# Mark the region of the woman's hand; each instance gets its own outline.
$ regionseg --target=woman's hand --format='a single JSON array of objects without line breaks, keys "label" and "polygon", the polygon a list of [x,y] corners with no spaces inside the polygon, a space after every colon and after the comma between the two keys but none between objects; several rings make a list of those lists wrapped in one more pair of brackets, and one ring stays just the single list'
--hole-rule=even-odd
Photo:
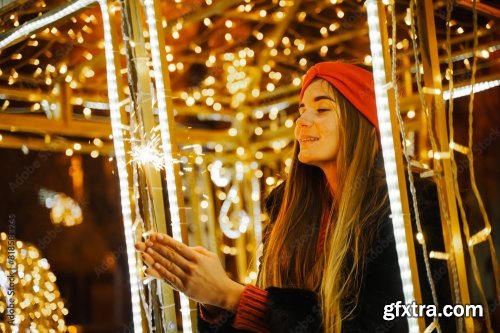
[{"label": "woman's hand", "polygon": [[140,242],[136,244],[136,248],[142,253],[142,257],[147,266],[145,273],[156,278],[164,280],[175,289],[198,302],[220,307],[230,311],[236,311],[244,286],[239,284],[228,277],[215,253],[209,251],[202,247],[189,247],[164,234],[155,233],[144,243]]}]

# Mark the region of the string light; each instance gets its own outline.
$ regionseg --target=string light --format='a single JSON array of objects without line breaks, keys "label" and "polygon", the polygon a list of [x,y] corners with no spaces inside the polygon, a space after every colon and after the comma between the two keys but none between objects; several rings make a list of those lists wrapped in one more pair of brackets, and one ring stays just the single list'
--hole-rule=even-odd
[{"label": "string light", "polygon": [[336,31],[340,26],[338,23],[334,23],[330,24],[330,25],[328,29],[332,32]]},{"label": "string light", "polygon": [[122,129],[122,123],[120,109],[114,54],[109,13],[106,0],[99,0],[103,23],[105,45],[106,65],[108,92],[108,97],[109,101],[113,142],[119,178],[121,203],[128,262],[130,285],[131,291],[132,317],[135,333],[142,333],[142,323],[139,290],[139,284],[133,233],[129,192],[128,179],[128,174],[126,166],[126,160]]},{"label": "string light", "polygon": [[[366,0],[369,31],[370,45],[372,57],[377,109],[382,147],[384,158],[384,166],[386,171],[387,179],[395,241],[403,288],[404,297],[407,304],[415,300],[407,246],[405,235],[404,221],[398,183],[399,183],[396,162],[387,91],[388,87],[385,76],[379,17],[378,10],[378,5],[376,0]],[[408,322],[409,332],[420,332],[416,318],[407,318]]]}]

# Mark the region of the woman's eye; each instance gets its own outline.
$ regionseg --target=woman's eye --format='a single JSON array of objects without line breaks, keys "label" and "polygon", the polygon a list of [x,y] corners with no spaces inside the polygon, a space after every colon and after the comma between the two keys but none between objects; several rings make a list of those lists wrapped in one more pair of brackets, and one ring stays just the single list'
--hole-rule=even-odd
[{"label": "woman's eye", "polygon": [[319,112],[323,112],[330,111],[330,109],[328,108],[321,108],[316,110]]}]

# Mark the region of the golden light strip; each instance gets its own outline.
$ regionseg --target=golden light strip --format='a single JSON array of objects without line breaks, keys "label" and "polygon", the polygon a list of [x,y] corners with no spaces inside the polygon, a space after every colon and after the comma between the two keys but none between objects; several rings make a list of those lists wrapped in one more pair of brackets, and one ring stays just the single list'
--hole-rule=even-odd
[{"label": "golden light strip", "polygon": [[[175,178],[174,163],[175,163],[172,152],[172,144],[170,134],[170,130],[167,115],[167,110],[164,81],[159,43],[158,33],[156,24],[158,20],[154,6],[153,0],[146,0],[144,3],[147,15],[147,22],[149,30],[151,50],[157,97],[159,119],[163,151],[165,162],[166,181],[173,238],[182,243],[182,237],[180,224],[179,205],[177,198],[177,191]],[[183,293],[179,293],[181,309],[183,333],[188,333],[192,332],[191,317],[189,303],[189,299]]]},{"label": "golden light strip", "polygon": [[132,225],[128,180],[128,174],[126,168],[126,162],[122,131],[122,125],[121,121],[119,99],[114,60],[114,53],[111,34],[111,28],[107,3],[105,0],[83,0],[76,1],[66,6],[61,10],[44,15],[24,24],[18,29],[0,41],[0,50],[18,39],[23,38],[44,27],[45,27],[79,11],[92,4],[97,3],[100,7],[103,19],[106,61],[108,94],[115,153],[119,177],[120,189],[120,195],[127,251],[131,292],[134,332],[138,333],[142,331],[140,303],[136,265],[134,243],[134,236],[132,230]]},{"label": "golden light strip", "polygon": [[[392,218],[397,253],[403,287],[403,291],[406,303],[414,302],[415,299],[413,287],[406,239],[402,206],[398,184],[399,184],[392,130],[387,91],[390,87],[386,81],[384,66],[384,62],[377,0],[367,0],[366,2],[369,30],[370,45],[372,57],[373,70],[376,98],[377,112],[378,116],[381,142],[383,153]],[[419,332],[417,319],[408,317],[408,322],[409,332]]]}]

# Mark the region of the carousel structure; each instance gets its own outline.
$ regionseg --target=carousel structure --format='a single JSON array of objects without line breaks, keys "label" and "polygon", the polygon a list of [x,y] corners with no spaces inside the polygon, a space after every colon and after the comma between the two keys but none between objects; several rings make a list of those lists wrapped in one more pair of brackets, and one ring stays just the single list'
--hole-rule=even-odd
[{"label": "carousel structure", "polygon": [[[479,136],[474,130],[479,112],[474,102],[476,94],[500,86],[499,25],[500,7],[492,1],[464,0],[433,1],[429,0],[320,0],[7,0],[0,3],[0,148],[65,154],[73,162],[78,155],[109,158],[116,166],[129,277],[131,317],[127,332],[196,332],[196,304],[161,281],[145,277],[134,244],[154,231],[166,233],[190,246],[201,245],[218,254],[230,277],[244,284],[256,282],[263,232],[269,217],[263,211],[264,197],[287,176],[294,142],[293,131],[302,76],[313,63],[330,60],[348,60],[374,72],[378,117],[399,263],[406,302],[422,303],[421,288],[428,288],[436,305],[444,283],[454,304],[482,304],[484,317],[456,317],[452,324],[458,332],[494,332],[500,315],[500,273],[497,254],[500,226],[488,213],[488,201],[477,186],[475,162],[498,137],[499,129],[493,124]],[[7,233],[0,236],[0,328],[7,332],[73,332],[64,321],[66,311],[48,266],[35,247],[16,246],[19,269],[22,264],[35,280],[27,282],[18,269],[16,299],[9,297],[6,279],[9,270]],[[441,222],[434,230],[442,234],[443,246],[434,247],[426,241],[433,236],[422,226],[413,177],[431,178],[437,183]],[[81,224],[78,204],[54,192],[43,192],[54,223]],[[430,318],[408,318],[409,332],[443,332],[440,317]],[[41,311],[29,306],[25,298],[27,285],[53,296],[44,298],[31,291],[30,297],[39,297]],[[9,301],[15,304],[15,318],[11,320],[5,315]],[[445,281],[431,274],[432,267],[441,267]],[[417,267],[417,256],[422,256],[424,267]]]}]

